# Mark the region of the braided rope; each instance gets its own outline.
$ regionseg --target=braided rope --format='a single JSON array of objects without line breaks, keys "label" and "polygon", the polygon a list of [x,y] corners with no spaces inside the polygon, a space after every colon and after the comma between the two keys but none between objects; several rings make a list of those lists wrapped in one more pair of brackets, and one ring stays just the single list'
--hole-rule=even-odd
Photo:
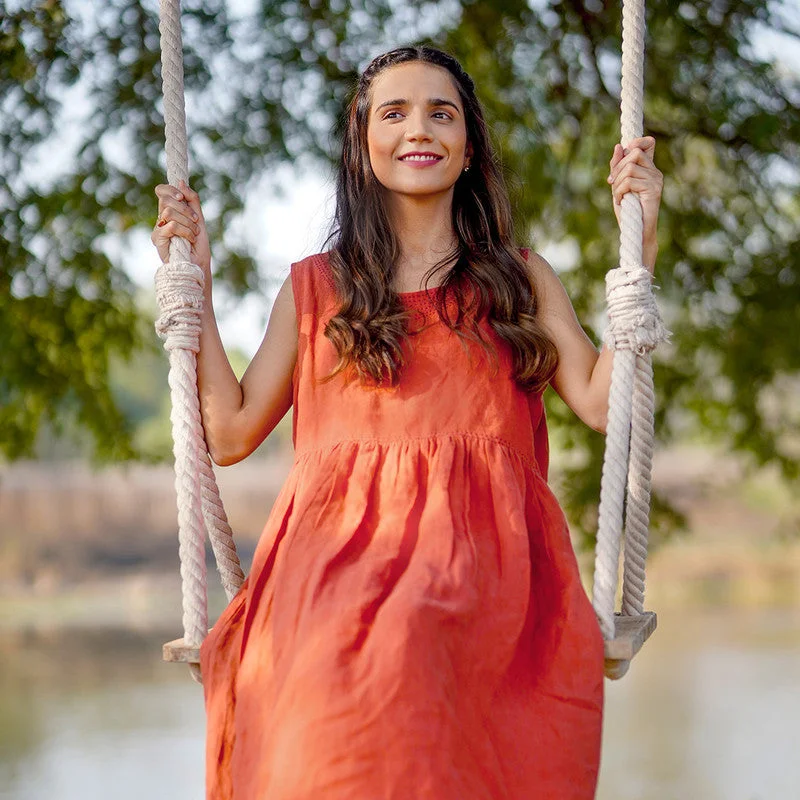
[{"label": "braided rope", "polygon": [[[206,569],[203,520],[201,510],[201,491],[199,477],[192,467],[204,445],[196,387],[196,354],[199,348],[199,317],[191,312],[201,307],[203,278],[201,269],[187,262],[177,262],[173,260],[159,268],[156,273],[156,294],[161,313],[156,325],[157,331],[165,340],[165,348],[169,353],[169,379],[172,407],[171,411],[175,464],[175,483],[178,511],[179,550],[183,596],[183,616],[184,638],[188,645],[199,647],[209,629],[206,596]],[[171,259],[176,248],[172,248]]]},{"label": "braided rope", "polygon": [[213,469],[207,450],[204,446],[201,450],[199,464],[203,515],[223,587],[228,601],[232,600],[244,582],[244,575],[237,552],[232,530],[229,524],[222,502]]},{"label": "braided rope", "polygon": [[655,401],[651,361],[648,355],[637,355],[632,404],[630,459],[628,474],[628,492],[626,508],[625,549],[622,606],[622,613],[628,615],[640,614],[644,611],[645,569],[648,544],[647,533],[649,526],[651,471],[654,439],[654,417]]},{"label": "braided rope", "polygon": [[[197,390],[196,357],[199,347],[204,281],[203,270],[190,262],[189,242],[176,237],[171,240],[169,262],[161,266],[156,272],[156,292],[160,313],[156,328],[169,354],[173,431],[183,603],[184,642],[191,647],[199,647],[208,632],[207,585],[205,554],[205,528],[209,534],[227,596],[231,599],[243,582],[243,576],[232,535],[222,504],[205,442]],[[160,23],[166,144],[167,180],[173,187],[188,179],[188,149],[185,120],[180,0],[160,0]],[[192,672],[199,681],[199,669]]]},{"label": "braided rope", "polygon": [[609,410],[606,435],[606,446],[602,474],[593,591],[593,603],[604,639],[614,639],[614,610],[623,518],[623,507],[627,475],[627,460],[629,444],[631,405],[632,396],[629,390],[633,379],[634,366],[631,351],[619,350],[614,353],[609,400]]},{"label": "braided rope", "polygon": [[[623,582],[623,614],[638,614],[643,610],[649,515],[653,442],[654,393],[650,353],[667,334],[661,322],[652,292],[650,273],[642,265],[643,220],[640,202],[635,194],[629,193],[622,198],[620,220],[620,266],[607,274],[607,293],[609,324],[605,337],[606,344],[615,351],[610,388],[606,446],[602,475],[593,596],[593,602],[604,638],[613,640],[615,633],[614,610],[623,522],[625,518],[625,572]],[[643,0],[623,0],[621,111],[621,139],[623,147],[643,133],[643,73],[645,20]]]}]

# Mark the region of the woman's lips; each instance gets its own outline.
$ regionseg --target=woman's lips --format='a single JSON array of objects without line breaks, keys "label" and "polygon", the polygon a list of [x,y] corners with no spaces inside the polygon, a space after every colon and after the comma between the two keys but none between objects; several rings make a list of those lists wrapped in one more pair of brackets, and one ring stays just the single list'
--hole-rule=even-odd
[{"label": "woman's lips", "polygon": [[400,157],[399,160],[404,164],[414,167],[426,167],[434,165],[440,162],[444,157],[433,153],[422,153],[410,153]]}]

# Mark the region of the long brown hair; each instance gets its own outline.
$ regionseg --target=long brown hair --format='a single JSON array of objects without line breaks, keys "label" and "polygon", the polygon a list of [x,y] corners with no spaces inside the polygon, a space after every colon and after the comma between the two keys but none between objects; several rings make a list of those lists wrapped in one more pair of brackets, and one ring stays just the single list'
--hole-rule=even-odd
[{"label": "long brown hair", "polygon": [[[325,334],[337,350],[339,361],[327,379],[350,367],[364,383],[396,385],[404,362],[403,344],[409,335],[407,311],[392,288],[393,270],[401,250],[384,203],[382,188],[372,171],[366,145],[372,81],[383,71],[398,64],[419,61],[445,68],[452,75],[464,107],[467,139],[471,149],[470,169],[459,176],[454,188],[452,218],[457,241],[454,249],[426,274],[425,287],[433,275],[452,264],[443,279],[436,303],[439,318],[464,340],[477,341],[493,354],[494,347],[481,333],[477,323],[485,315],[493,331],[511,347],[514,379],[523,390],[535,392],[544,389],[557,368],[557,350],[536,316],[537,298],[523,257],[514,241],[510,202],[472,81],[455,58],[435,48],[425,46],[398,48],[375,58],[361,75],[349,107],[338,174],[333,231],[330,238],[330,264],[341,306],[325,327]],[[459,310],[455,320],[450,319],[446,309],[446,296],[455,296]]]}]

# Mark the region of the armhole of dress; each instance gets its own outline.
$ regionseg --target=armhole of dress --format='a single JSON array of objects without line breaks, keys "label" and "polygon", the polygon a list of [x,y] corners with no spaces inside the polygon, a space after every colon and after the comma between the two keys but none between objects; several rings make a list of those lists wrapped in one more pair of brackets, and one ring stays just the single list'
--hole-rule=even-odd
[{"label": "armhole of dress", "polygon": [[304,290],[303,281],[299,273],[300,265],[304,262],[295,262],[290,265],[290,274],[293,297],[295,307],[297,326],[299,333],[302,315],[302,298]]},{"label": "armhole of dress", "polygon": [[305,283],[304,279],[300,272],[303,268],[303,261],[290,263],[290,277],[296,316],[296,325],[298,337],[296,362],[292,374],[292,446],[296,449],[298,417],[299,393],[299,383],[301,372],[301,362],[304,356],[301,344],[304,339],[301,335],[302,321],[302,313],[304,301]]}]

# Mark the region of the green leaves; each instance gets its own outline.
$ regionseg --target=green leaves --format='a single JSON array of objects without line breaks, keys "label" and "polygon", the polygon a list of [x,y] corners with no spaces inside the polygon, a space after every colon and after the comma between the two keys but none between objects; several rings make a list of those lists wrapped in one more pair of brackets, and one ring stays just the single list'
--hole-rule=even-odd
[{"label": "green leaves", "polygon": [[[248,14],[220,0],[189,0],[183,4],[187,97],[193,183],[207,198],[212,236],[216,241],[242,208],[245,196],[285,161],[324,166],[336,161],[342,110],[359,71],[376,52],[427,37],[458,55],[478,85],[513,194],[520,244],[569,243],[577,258],[562,275],[582,321],[595,324],[603,307],[603,274],[617,262],[618,233],[604,176],[618,129],[620,4],[572,0],[439,3],[389,0],[261,2]],[[660,436],[712,436],[792,474],[797,471],[796,421],[800,346],[795,324],[800,295],[798,174],[800,131],[800,84],[796,75],[759,58],[757,34],[770,28],[798,40],[778,5],[753,0],[650,3],[646,55],[646,132],[657,136],[656,162],[666,175],[657,270],[661,304],[674,338],[656,357]],[[130,284],[103,248],[103,237],[153,225],[152,187],[164,179],[156,5],[127,0],[91,4],[25,0],[0,18],[0,259],[0,325],[5,337],[0,354],[0,451],[11,458],[29,452],[42,421],[74,420],[92,431],[98,453],[116,457],[133,453],[128,422],[108,389],[110,355],[132,355],[138,338]],[[552,407],[560,434],[581,457],[569,480],[570,501],[589,528],[603,441]],[[246,247],[216,249],[218,277],[240,292],[259,290],[263,282]],[[43,169],[66,130],[73,144],[59,171]]]}]

